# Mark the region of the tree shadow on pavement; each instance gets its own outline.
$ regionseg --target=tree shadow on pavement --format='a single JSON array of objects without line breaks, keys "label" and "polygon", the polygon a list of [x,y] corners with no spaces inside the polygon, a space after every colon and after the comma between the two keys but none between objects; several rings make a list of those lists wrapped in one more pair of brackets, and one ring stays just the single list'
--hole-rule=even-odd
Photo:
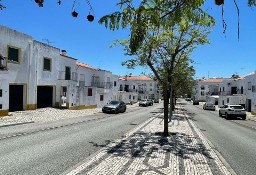
[{"label": "tree shadow on pavement", "polygon": [[172,154],[177,156],[183,159],[190,159],[191,155],[200,154],[209,159],[213,159],[212,158],[203,144],[194,140],[199,139],[193,136],[187,135],[183,133],[170,133],[170,136],[166,137],[161,135],[161,133],[155,133],[135,132],[131,137],[127,139],[123,139],[114,146],[112,147],[107,147],[107,153],[116,156],[121,156],[121,157],[125,156],[133,158],[136,157],[150,157],[155,156],[159,153]]}]

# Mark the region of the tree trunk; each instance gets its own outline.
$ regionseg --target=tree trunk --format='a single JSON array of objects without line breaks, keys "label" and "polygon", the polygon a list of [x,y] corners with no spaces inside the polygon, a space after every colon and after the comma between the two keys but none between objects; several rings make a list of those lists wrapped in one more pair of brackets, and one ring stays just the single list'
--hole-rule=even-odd
[{"label": "tree trunk", "polygon": [[169,122],[171,122],[171,119],[173,114],[172,110],[173,112],[173,97],[172,90],[172,86],[170,83],[169,87],[170,97],[169,96],[170,101],[170,105],[169,114]]},{"label": "tree trunk", "polygon": [[168,136],[168,112],[169,100],[168,96],[167,89],[165,86],[163,89],[164,105],[164,131],[163,135],[166,136]]}]

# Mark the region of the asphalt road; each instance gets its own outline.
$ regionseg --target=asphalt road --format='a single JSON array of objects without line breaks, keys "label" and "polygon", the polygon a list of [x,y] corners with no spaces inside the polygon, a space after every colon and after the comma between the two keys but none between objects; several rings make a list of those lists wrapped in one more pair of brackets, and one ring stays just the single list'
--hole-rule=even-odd
[{"label": "asphalt road", "polygon": [[187,103],[187,105],[184,105],[192,119],[214,146],[236,173],[240,175],[255,175],[256,173],[256,129],[252,129],[256,127],[256,122],[247,120],[246,121],[240,120],[227,120],[218,116],[218,111],[206,111],[202,109],[202,106],[192,105],[192,103]]},{"label": "asphalt road", "polygon": [[162,103],[149,107],[135,107],[125,113],[117,114],[105,114],[101,113],[90,116],[84,117],[41,124],[34,123],[23,125],[0,128],[1,138],[5,138],[0,140],[0,174],[6,175],[21,174],[60,174],[70,168],[77,164],[109,143],[117,139],[119,139],[127,132],[151,117],[153,114],[152,112],[158,108],[162,107]]}]

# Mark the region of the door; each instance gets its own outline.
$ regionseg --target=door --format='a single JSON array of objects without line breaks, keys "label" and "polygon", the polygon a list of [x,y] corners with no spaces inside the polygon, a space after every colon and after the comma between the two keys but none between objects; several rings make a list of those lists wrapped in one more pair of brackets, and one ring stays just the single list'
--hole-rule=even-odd
[{"label": "door", "polygon": [[53,101],[53,87],[49,86],[38,86],[37,89],[37,108],[39,108],[52,107]]},{"label": "door", "polygon": [[10,85],[9,88],[9,111],[11,112],[16,111],[20,111],[24,110],[23,105],[23,85]]}]

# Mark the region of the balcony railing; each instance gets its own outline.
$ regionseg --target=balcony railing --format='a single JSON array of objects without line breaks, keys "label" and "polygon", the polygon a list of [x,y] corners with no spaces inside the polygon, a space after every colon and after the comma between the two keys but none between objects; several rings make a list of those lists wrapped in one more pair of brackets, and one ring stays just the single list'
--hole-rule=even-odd
[{"label": "balcony railing", "polygon": [[85,85],[85,81],[81,81],[80,79],[79,83],[79,87],[83,88]]},{"label": "balcony railing", "polygon": [[128,89],[127,93],[128,92],[137,92],[137,89]]},{"label": "balcony railing", "polygon": [[111,89],[113,87],[113,83],[111,82],[91,82],[91,86],[94,87],[107,89]]},{"label": "balcony railing", "polygon": [[236,91],[238,92],[225,91],[219,92],[221,96],[222,95],[234,95],[238,94],[241,95],[242,94],[240,90]]},{"label": "balcony railing", "polygon": [[78,81],[78,74],[76,72],[72,72],[72,74],[68,74],[67,72],[63,71],[59,71],[58,76],[58,80],[67,80]]}]

